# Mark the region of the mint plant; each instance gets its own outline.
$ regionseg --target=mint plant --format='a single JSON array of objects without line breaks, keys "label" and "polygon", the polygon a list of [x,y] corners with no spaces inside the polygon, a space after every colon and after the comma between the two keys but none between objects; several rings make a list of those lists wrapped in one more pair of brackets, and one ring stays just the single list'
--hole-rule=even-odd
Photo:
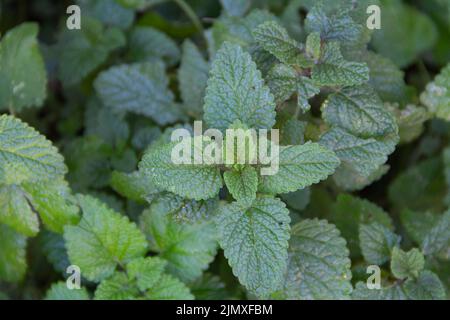
[{"label": "mint plant", "polygon": [[[44,0],[24,9],[26,16],[41,21],[21,23],[17,2],[7,0],[4,6],[12,13],[0,25],[0,266],[0,298],[25,298],[58,300],[199,299],[447,299],[449,294],[450,188],[450,49],[449,44],[450,6],[446,1],[359,0],[283,1],[171,1],[121,0],[75,1],[82,13],[81,29],[67,29],[64,4],[54,4],[50,15],[38,10]],[[369,28],[367,6],[378,5],[382,13],[381,30]]]}]

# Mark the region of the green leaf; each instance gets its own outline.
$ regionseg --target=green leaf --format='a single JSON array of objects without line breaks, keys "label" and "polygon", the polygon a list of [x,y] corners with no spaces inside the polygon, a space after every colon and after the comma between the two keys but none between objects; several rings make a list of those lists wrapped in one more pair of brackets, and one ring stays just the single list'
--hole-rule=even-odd
[{"label": "green leaf", "polygon": [[122,29],[126,29],[130,27],[134,20],[135,16],[134,11],[128,8],[125,8],[121,5],[115,0],[99,0],[95,1],[85,0],[78,0],[76,3],[80,5],[81,11],[83,14],[99,20],[103,23],[109,26],[115,26]]},{"label": "green leaf", "polygon": [[0,224],[0,279],[10,282],[19,282],[24,276],[27,270],[26,253],[27,240],[26,237],[16,232],[8,226]]},{"label": "green leaf", "polygon": [[178,70],[178,74],[179,86],[184,104],[189,113],[200,114],[203,112],[204,97],[210,68],[209,64],[202,55],[198,48],[190,40],[186,40],[183,44],[182,49],[182,55],[180,68]]},{"label": "green leaf", "polygon": [[213,275],[209,273],[205,273],[202,277],[197,280],[190,285],[191,290],[197,301],[198,300],[224,300],[230,297],[225,287],[225,285],[218,276]]},{"label": "green leaf", "polygon": [[319,4],[314,6],[308,13],[305,23],[305,28],[309,33],[314,32],[319,33],[322,39],[328,41],[338,41],[346,45],[351,45],[358,41],[361,37],[361,35],[364,31],[363,27],[354,21],[347,10],[343,8],[336,9],[336,12],[331,13],[326,11],[323,4],[319,2]]},{"label": "green leaf", "polygon": [[87,76],[106,61],[111,52],[125,45],[126,40],[123,33],[119,29],[113,28],[104,28],[102,24],[98,21],[84,16],[80,30],[64,30],[60,37],[57,46],[59,57],[59,76],[65,86],[71,86],[80,82]]},{"label": "green leaf", "polygon": [[406,67],[414,61],[416,57],[434,45],[437,37],[437,32],[436,27],[430,18],[412,6],[399,1],[381,0],[382,24],[382,28],[374,32],[371,44],[377,52],[393,61],[400,67]]},{"label": "green leaf", "polygon": [[55,283],[50,287],[46,293],[45,300],[89,300],[89,295],[85,288],[77,289],[68,289],[67,284],[64,282],[60,281]]},{"label": "green leaf", "polygon": [[172,276],[168,275],[163,275],[156,284],[150,289],[146,292],[146,297],[152,300],[193,300],[194,298],[190,291],[186,286],[186,285],[176,278]]},{"label": "green leaf", "polygon": [[337,156],[341,161],[341,167],[337,170],[349,168],[366,177],[369,176],[383,164],[387,161],[387,156],[395,150],[396,139],[377,140],[373,138],[368,138],[366,139],[360,138],[340,128],[334,127],[320,138],[320,143],[327,147],[329,149],[334,151]]},{"label": "green leaf", "polygon": [[94,86],[99,96],[105,105],[117,111],[126,111],[150,117],[156,121],[160,125],[168,124],[177,120],[179,110],[176,109],[173,93],[168,88],[168,81],[163,64],[158,62],[153,63],[147,63],[123,65],[115,66],[101,73],[95,81]]},{"label": "green leaf", "polygon": [[251,0],[220,0],[220,2],[222,6],[226,13],[230,16],[235,16],[239,17],[244,15],[246,11],[250,8],[251,4]]},{"label": "green leaf", "polygon": [[296,90],[299,76],[295,70],[289,66],[279,63],[273,66],[270,70],[267,76],[266,80],[271,92],[274,96],[276,104],[279,104],[289,99]]},{"label": "green leaf", "polygon": [[450,122],[450,63],[444,68],[442,69],[439,75],[437,75],[433,82],[428,84],[425,91],[421,94],[420,99],[421,101],[428,109],[431,112],[437,117],[445,120]]},{"label": "green leaf", "polygon": [[331,217],[336,226],[340,231],[342,235],[346,240],[352,257],[357,257],[361,255],[359,243],[359,228],[360,224],[368,224],[376,222],[391,230],[393,229],[392,221],[388,214],[384,210],[368,200],[363,199],[347,194],[339,194],[332,210],[333,213]]},{"label": "green leaf", "polygon": [[286,206],[293,208],[293,209],[298,211],[302,211],[307,207],[310,202],[311,194],[310,188],[304,188],[306,189],[301,189],[294,192],[289,193],[281,195],[281,199],[288,205]]},{"label": "green leaf", "polygon": [[[222,185],[222,181],[219,168],[214,165],[199,164],[195,164],[194,154],[190,159],[192,164],[174,164],[171,155],[177,143],[175,142],[164,145],[149,149],[144,155],[142,160],[139,164],[139,168],[144,174],[148,175],[156,186],[162,189],[184,197],[197,200],[208,199],[217,195]],[[198,150],[194,139],[191,139],[187,144]],[[197,138],[202,140],[202,137]]]},{"label": "green leaf", "polygon": [[283,123],[280,129],[280,144],[285,146],[292,145],[299,145],[304,144],[304,137],[307,125],[307,123],[303,121],[300,121],[294,118],[292,118]]},{"label": "green leaf", "polygon": [[175,64],[179,59],[180,55],[180,51],[176,43],[164,33],[151,27],[145,27],[137,26],[132,29],[129,40],[129,50],[127,56],[128,59],[133,62],[145,62],[143,61],[154,62],[162,59],[170,65]]},{"label": "green leaf", "polygon": [[159,189],[151,182],[151,178],[147,175],[139,171],[128,173],[113,171],[111,175],[111,185],[113,189],[121,195],[127,198],[135,201],[140,203],[144,203],[146,196],[159,192]]},{"label": "green leaf", "polygon": [[95,300],[134,300],[138,298],[139,292],[137,288],[132,284],[127,275],[121,272],[116,272],[109,278],[102,281],[97,288],[95,292]]},{"label": "green leaf", "polygon": [[0,222],[9,226],[18,232],[27,236],[35,236],[39,231],[39,223],[37,215],[33,211],[30,204],[27,200],[25,192],[19,187],[15,185],[6,186],[0,187]]},{"label": "green leaf", "polygon": [[314,66],[312,70],[312,79],[317,86],[350,86],[359,85],[365,83],[369,80],[369,69],[365,63],[351,62],[344,60],[340,50],[339,44],[336,42],[331,42],[324,45],[319,63]]},{"label": "green leaf", "polygon": [[329,125],[342,128],[355,135],[363,138],[383,136],[397,131],[397,126],[394,118],[390,112],[384,108],[382,101],[374,91],[368,86],[362,86],[358,87],[353,87],[345,88],[329,96],[323,104],[321,109],[323,118]]},{"label": "green leaf", "polygon": [[450,209],[444,213],[436,223],[432,229],[428,232],[424,239],[422,243],[422,248],[425,255],[431,255],[439,253],[441,251],[450,247]]},{"label": "green leaf", "polygon": [[261,177],[261,185],[260,190],[269,193],[283,193],[295,191],[309,186],[313,184],[317,183],[331,175],[339,164],[339,160],[332,151],[315,143],[309,142],[303,145],[293,146],[280,146],[279,159],[273,159],[272,164],[275,160],[279,165],[278,172],[273,175],[266,175]]},{"label": "green leaf", "polygon": [[47,140],[34,129],[14,116],[6,115],[0,116],[0,184],[19,184],[26,181],[33,182],[50,180],[56,178],[62,178],[67,171],[63,158],[58,152],[56,148],[52,146],[51,142]]},{"label": "green leaf", "polygon": [[83,216],[78,226],[66,226],[64,236],[69,257],[72,263],[78,265],[81,269],[84,277],[92,281],[99,281],[106,278],[114,273],[117,265],[127,263],[133,259],[141,256],[146,252],[147,246],[144,235],[138,230],[136,226],[125,217],[115,212],[98,200],[89,196],[79,196],[79,204],[83,212]]},{"label": "green leaf", "polygon": [[219,231],[220,243],[231,267],[241,283],[250,291],[263,298],[275,291],[280,287],[287,264],[287,253],[289,234],[289,212],[278,198],[258,197],[253,203],[251,207],[246,208],[235,202],[224,206],[217,217],[217,226]]},{"label": "green leaf", "polygon": [[307,77],[300,76],[298,79],[296,88],[298,97],[298,104],[303,112],[305,112],[309,111],[311,107],[308,101],[308,99],[309,99],[320,93],[320,88],[314,84],[314,81]]},{"label": "green leaf", "polygon": [[359,241],[362,253],[366,262],[370,264],[382,265],[390,259],[392,249],[400,243],[400,237],[395,234],[385,226],[377,222],[374,222],[369,224],[361,224],[359,227]]},{"label": "green leaf", "polygon": [[131,261],[127,266],[127,273],[130,279],[136,279],[137,287],[142,291],[152,288],[160,279],[162,275],[167,264],[167,262],[157,257],[152,257],[142,258],[142,257]]},{"label": "green leaf", "polygon": [[47,79],[45,66],[37,43],[38,25],[33,23],[24,23],[9,31],[4,35],[0,44],[0,110],[10,109],[19,111],[26,107],[37,106],[41,106],[46,96],[46,91]]},{"label": "green leaf", "polygon": [[245,205],[246,204],[250,205],[256,197],[256,193],[258,186],[258,175],[256,169],[250,166],[246,166],[241,170],[236,170],[228,171],[224,173],[224,180],[227,187],[230,192],[237,201]]},{"label": "green leaf", "polygon": [[403,226],[408,236],[417,244],[422,244],[424,239],[430,231],[438,222],[440,217],[436,214],[431,212],[423,212],[413,211],[408,209],[404,209],[400,214],[400,218]]},{"label": "green leaf", "polygon": [[419,250],[415,248],[410,250],[411,251],[406,252],[395,246],[392,251],[391,264],[391,269],[392,273],[397,279],[414,278],[414,279],[418,277],[420,272],[423,270],[425,262],[423,254]]},{"label": "green leaf", "polygon": [[39,242],[45,255],[47,259],[52,265],[55,270],[61,274],[66,275],[66,270],[71,264],[68,257],[64,239],[62,235],[45,230],[43,230],[39,235]]},{"label": "green leaf", "polygon": [[249,54],[243,51],[239,45],[229,43],[225,43],[217,53],[213,62],[212,67],[211,74],[206,91],[204,110],[204,119],[209,127],[221,130],[226,130],[234,121],[239,120],[249,127],[257,129],[271,129],[275,122],[275,105],[273,97],[269,90],[265,85],[260,72],[257,69]]},{"label": "green leaf", "polygon": [[303,46],[289,36],[287,31],[275,21],[268,21],[256,28],[253,33],[255,39],[264,49],[272,54],[281,62],[290,65],[302,65],[306,59],[302,54],[304,50]]},{"label": "green leaf", "polygon": [[182,224],[174,220],[167,207],[167,203],[156,200],[151,207],[143,212],[140,222],[141,228],[147,236],[152,251],[159,253],[159,257],[168,261],[167,270],[172,274],[185,281],[190,281],[198,278],[213,260],[217,249],[216,229],[212,222],[200,222],[188,224]]},{"label": "green leaf", "polygon": [[70,202],[71,194],[66,182],[57,182],[50,184],[26,183],[23,187],[30,197],[29,201],[30,201],[34,209],[38,212],[41,219],[45,226],[51,231],[62,234],[64,230],[64,225],[73,225],[78,223],[80,219],[79,214],[79,208]]},{"label": "green leaf", "polygon": [[321,38],[320,33],[316,32],[314,32],[309,34],[306,40],[306,54],[310,57],[315,61],[317,61],[320,59],[321,51]]},{"label": "green leaf", "polygon": [[399,128],[400,143],[409,143],[416,139],[423,133],[424,129],[424,125],[426,121],[430,119],[430,114],[425,108],[416,106],[417,105],[409,104],[402,109],[395,105],[387,105],[388,109],[395,115]]},{"label": "green leaf", "polygon": [[346,246],[346,241],[341,237],[339,232],[335,226],[323,220],[304,220],[292,227],[289,249],[289,256],[288,269],[285,280],[284,291],[288,299],[299,299],[303,300],[320,299],[348,299],[352,290],[350,265],[349,252]]}]

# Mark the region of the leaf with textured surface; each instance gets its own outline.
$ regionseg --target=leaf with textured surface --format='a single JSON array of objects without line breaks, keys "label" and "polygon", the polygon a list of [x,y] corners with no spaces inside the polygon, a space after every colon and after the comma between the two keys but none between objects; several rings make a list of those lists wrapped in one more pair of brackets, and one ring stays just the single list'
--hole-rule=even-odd
[{"label": "leaf with textured surface", "polygon": [[450,209],[444,213],[436,223],[434,227],[428,232],[424,239],[422,243],[422,248],[425,255],[431,255],[439,253],[441,251],[450,247]]},{"label": "leaf with textured surface", "polygon": [[193,112],[199,114],[203,113],[204,96],[210,68],[209,64],[202,55],[202,54],[195,44],[189,40],[187,40],[183,43],[182,50],[182,55],[180,68],[178,70],[178,76],[179,86],[184,105],[189,112]]},{"label": "leaf with textured surface", "polygon": [[386,135],[397,131],[397,126],[394,118],[390,112],[384,108],[382,101],[374,91],[368,86],[364,86],[344,88],[338,92],[331,94],[321,107],[323,119],[330,125],[339,127],[359,137],[377,137]]},{"label": "leaf with textured surface", "polygon": [[78,207],[70,202],[71,194],[66,182],[57,182],[55,183],[40,184],[34,183],[25,183],[23,186],[24,190],[29,194],[30,198],[29,200],[34,208],[39,214],[45,226],[51,231],[62,234],[64,230],[64,225],[70,225],[77,224],[80,220]]},{"label": "leaf with textured surface", "polygon": [[377,222],[374,222],[369,224],[361,224],[359,227],[359,242],[362,253],[366,262],[372,264],[381,265],[390,259],[392,249],[400,243],[400,237],[395,234],[385,226]]},{"label": "leaf with textured surface", "polygon": [[219,231],[220,243],[231,267],[241,283],[250,291],[261,297],[266,297],[280,287],[286,267],[288,241],[289,237],[289,212],[278,198],[258,197],[248,209],[235,202],[224,206],[217,217],[217,226]]},{"label": "leaf with textured surface", "polygon": [[83,276],[92,281],[99,281],[113,274],[118,263],[127,263],[133,259],[141,256],[146,252],[147,244],[144,235],[140,232],[138,228],[125,217],[115,212],[98,200],[89,196],[79,196],[79,204],[84,215],[78,226],[66,226],[64,236],[69,257],[71,262],[79,266],[83,272]]},{"label": "leaf with textured surface", "polygon": [[54,146],[34,129],[14,116],[2,115],[0,118],[0,183],[9,184],[19,184],[26,181],[33,182],[50,180],[54,178],[62,178],[67,171],[63,158]]},{"label": "leaf with textured surface", "polygon": [[41,106],[46,96],[46,89],[47,79],[45,67],[38,45],[36,38],[38,33],[38,26],[33,23],[24,23],[6,33],[3,37],[0,43],[0,110],[10,109],[19,111],[24,108],[34,106]]},{"label": "leaf with textured surface", "polygon": [[193,300],[194,298],[189,289],[185,284],[176,278],[170,275],[164,274],[160,279],[152,288],[147,291],[146,297],[152,300]]},{"label": "leaf with textured surface", "polygon": [[248,9],[250,8],[251,4],[251,0],[220,0],[220,2],[222,6],[226,13],[230,16],[243,16]]},{"label": "leaf with textured surface", "polygon": [[68,257],[64,239],[62,235],[55,233],[50,232],[44,229],[39,235],[39,243],[41,244],[43,253],[44,253],[47,259],[52,265],[55,270],[62,274],[66,275],[67,267],[71,265]]},{"label": "leaf with textured surface", "polygon": [[302,54],[304,50],[303,46],[289,36],[287,30],[285,29],[275,21],[268,21],[256,28],[253,33],[255,39],[264,49],[272,54],[281,62],[290,65],[301,65],[306,59]]},{"label": "leaf with textured surface", "polygon": [[103,23],[109,26],[115,26],[122,29],[126,29],[130,27],[134,20],[135,16],[134,10],[129,9],[122,6],[115,0],[98,0],[94,1],[86,0],[78,0],[76,3],[80,5],[81,12],[86,15],[99,20]]},{"label": "leaf with textured surface", "polygon": [[134,300],[138,298],[139,292],[137,288],[132,284],[130,280],[125,273],[120,272],[116,272],[109,278],[102,281],[98,286],[95,292],[95,300]]},{"label": "leaf with textured surface", "polygon": [[60,282],[54,283],[46,293],[45,300],[89,300],[89,295],[85,288],[69,290],[65,282],[61,281]]},{"label": "leaf with textured surface", "polygon": [[179,118],[179,111],[176,107],[173,94],[168,88],[168,81],[163,64],[158,62],[153,63],[147,63],[123,65],[115,66],[101,73],[95,81],[94,86],[99,96],[105,105],[119,111],[126,111],[150,117],[161,125],[167,124],[173,122]]},{"label": "leaf with textured surface", "polygon": [[162,275],[167,264],[167,262],[157,257],[147,257],[145,258],[138,258],[128,263],[127,268],[127,273],[130,279],[136,279],[137,285],[142,292],[148,289],[155,285],[160,279],[161,275]]},{"label": "leaf with textured surface", "polygon": [[391,270],[393,275],[398,279],[413,278],[417,278],[424,267],[425,261],[423,254],[419,250],[415,248],[410,250],[411,251],[406,252],[395,246],[392,251],[391,264]]},{"label": "leaf with textured surface", "polygon": [[172,216],[168,213],[167,203],[156,201],[151,206],[151,207],[143,212],[140,222],[141,228],[147,236],[149,241],[151,250],[159,253],[159,257],[165,259],[168,263],[167,270],[171,273],[183,280],[190,281],[199,277],[212,261],[216,253],[217,247],[216,230],[212,222],[201,222],[189,224],[182,224],[174,220]]},{"label": "leaf with textured surface", "polygon": [[425,91],[421,94],[420,99],[423,104],[428,107],[429,111],[435,114],[439,118],[450,121],[450,63],[443,69],[442,69],[439,75],[437,75],[433,82],[428,84]]},{"label": "leaf with textured surface", "polygon": [[[200,200],[212,198],[218,194],[222,184],[222,180],[219,168],[214,165],[198,164],[181,164],[177,165],[173,163],[171,156],[173,148],[178,143],[175,142],[149,149],[145,154],[142,160],[139,164],[139,169],[151,178],[152,182],[158,187],[162,189],[190,199]],[[191,145],[195,148],[195,139],[191,139]],[[196,160],[192,158],[192,163]]]},{"label": "leaf with textured surface", "polygon": [[27,269],[26,252],[27,241],[26,237],[16,232],[8,226],[0,224],[0,279],[10,282],[17,282],[23,279]]},{"label": "leaf with textured surface", "polygon": [[352,290],[350,265],[349,252],[346,246],[346,241],[341,237],[339,232],[335,226],[323,220],[304,220],[292,227],[289,249],[289,256],[288,269],[285,280],[284,290],[288,299],[299,299],[303,300],[320,299],[349,299]]},{"label": "leaf with textured surface", "polygon": [[234,199],[241,203],[250,205],[256,197],[256,193],[258,186],[258,175],[256,169],[247,165],[246,167],[241,170],[236,170],[228,171],[224,173],[224,181],[229,191],[233,195]]},{"label": "leaf with textured surface", "polygon": [[35,236],[39,231],[39,223],[37,215],[32,209],[27,200],[25,192],[19,187],[15,185],[8,186],[4,186],[0,187],[0,222],[9,226],[18,232],[27,236]]},{"label": "leaf with textured surface", "polygon": [[[293,146],[281,146],[278,160],[279,166],[278,172],[273,175],[261,176],[261,185],[260,190],[269,193],[283,193],[295,191],[309,186],[327,178],[339,165],[340,161],[332,151],[315,143],[309,142],[303,145]],[[277,161],[277,159],[272,159],[273,161]]]},{"label": "leaf with textured surface", "polygon": [[225,43],[217,53],[212,65],[211,76],[208,82],[205,99],[204,112],[204,119],[209,127],[224,130],[228,128],[235,120],[239,120],[249,127],[257,129],[271,129],[275,122],[275,105],[273,97],[268,88],[264,83],[261,74],[257,69],[249,54],[243,51],[241,47],[235,44]]},{"label": "leaf with textured surface", "polygon": [[323,48],[322,54],[319,63],[314,66],[312,70],[312,79],[316,85],[323,86],[346,86],[359,85],[365,83],[369,80],[369,69],[366,63],[352,62],[346,61],[342,56],[338,42],[331,42],[326,44]]}]

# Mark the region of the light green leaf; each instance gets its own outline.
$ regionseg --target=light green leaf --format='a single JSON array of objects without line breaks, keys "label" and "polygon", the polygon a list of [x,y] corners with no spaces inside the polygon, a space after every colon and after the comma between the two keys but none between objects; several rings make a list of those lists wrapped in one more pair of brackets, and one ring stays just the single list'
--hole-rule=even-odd
[{"label": "light green leaf", "polygon": [[[194,164],[194,153],[192,151],[191,164],[175,164],[172,160],[172,152],[177,144],[175,141],[164,145],[149,149],[145,154],[142,160],[139,164],[139,168],[144,174],[148,175],[156,186],[162,189],[184,197],[197,200],[208,199],[217,195],[222,185],[222,180],[219,168],[214,165],[198,164]],[[197,139],[192,139],[187,143],[194,148],[198,149],[194,141]],[[210,142],[203,140],[205,144]],[[202,140],[202,137],[197,138]]]},{"label": "light green leaf", "polygon": [[169,37],[164,33],[151,27],[136,26],[131,31],[128,45],[129,49],[127,56],[128,59],[133,62],[142,62],[146,61],[150,62],[154,62],[162,59],[170,65],[175,64],[179,59],[180,55],[180,51],[177,44]]},{"label": "light green leaf", "polygon": [[140,222],[141,228],[147,236],[152,251],[159,253],[159,257],[168,261],[167,269],[170,273],[185,281],[190,281],[199,277],[212,261],[216,253],[217,247],[216,230],[212,222],[200,222],[188,224],[176,222],[169,213],[167,203],[156,200],[151,207],[143,212]]},{"label": "light green leaf", "polygon": [[362,253],[366,262],[370,264],[382,265],[390,259],[392,249],[400,243],[400,237],[395,234],[385,226],[377,222],[374,222],[369,224],[361,224],[359,227],[359,242]]},{"label": "light green leaf", "polygon": [[177,120],[179,111],[175,107],[173,94],[168,88],[168,81],[163,64],[156,62],[154,63],[147,63],[123,65],[115,66],[101,73],[95,81],[94,86],[99,96],[105,105],[119,111],[126,111],[150,117],[155,120],[158,124],[162,125],[173,122]]},{"label": "light green leaf", "polygon": [[98,21],[84,16],[80,30],[69,30],[65,29],[61,35],[57,45],[59,54],[59,77],[66,86],[71,86],[80,82],[98,67],[106,61],[111,52],[125,45],[126,40],[124,35],[119,29],[113,28],[104,28],[102,24]]},{"label": "light green leaf", "polygon": [[287,264],[287,252],[290,224],[289,212],[278,198],[264,197],[258,197],[253,203],[251,207],[246,208],[235,202],[224,206],[217,217],[217,226],[219,231],[220,243],[231,267],[241,283],[251,292],[262,298],[279,289]]},{"label": "light green leaf", "polygon": [[410,143],[421,135],[424,129],[424,125],[426,121],[430,119],[430,114],[425,108],[416,106],[417,105],[409,104],[401,109],[396,105],[387,105],[388,110],[395,115],[399,128],[400,143]]},{"label": "light green leaf", "polygon": [[146,297],[152,300],[193,300],[194,298],[187,286],[182,282],[176,278],[170,275],[164,274],[160,279],[152,288],[147,291]]},{"label": "light green leaf", "polygon": [[159,192],[159,189],[151,182],[151,178],[147,175],[140,171],[136,171],[131,173],[127,173],[115,171],[113,171],[111,175],[111,185],[113,189],[121,195],[127,198],[141,203],[145,202],[146,196]]},{"label": "light green leaf", "polygon": [[89,300],[89,295],[85,288],[77,289],[68,289],[67,285],[64,281],[60,281],[55,283],[50,287],[46,293],[45,300],[60,300],[58,301],[65,300]]},{"label": "light green leaf", "polygon": [[113,274],[118,263],[123,264],[143,255],[146,252],[147,246],[144,235],[138,230],[138,228],[125,217],[115,212],[98,200],[89,196],[79,196],[79,204],[83,212],[83,216],[78,226],[66,226],[64,236],[69,257],[71,262],[79,266],[83,272],[83,276],[92,281],[99,281]]},{"label": "light green leaf", "polygon": [[204,96],[210,68],[209,64],[202,55],[198,48],[190,40],[186,40],[183,44],[182,49],[182,55],[180,68],[178,70],[178,74],[179,86],[184,105],[188,112],[195,112],[194,116],[203,113]]},{"label": "light green leaf", "polygon": [[71,194],[66,182],[57,182],[55,183],[40,184],[36,183],[28,183],[24,184],[24,190],[28,193],[30,201],[34,209],[38,212],[41,219],[45,226],[51,231],[62,234],[64,230],[64,225],[70,225],[77,224],[80,220],[78,207],[70,202]]},{"label": "light green leaf", "polygon": [[295,191],[309,186],[327,178],[339,165],[339,160],[332,151],[315,143],[309,142],[303,145],[293,146],[280,146],[279,159],[272,158],[272,167],[276,161],[279,166],[278,171],[273,175],[269,175],[261,176],[261,185],[260,190],[269,193],[283,193]]},{"label": "light green leaf", "polygon": [[298,79],[296,88],[298,97],[298,104],[303,112],[305,112],[309,111],[311,107],[308,101],[308,99],[309,99],[320,93],[320,87],[316,86],[314,83],[314,81],[307,77],[300,76]]},{"label": "light green leaf", "polygon": [[428,84],[425,91],[421,94],[420,99],[423,104],[437,117],[445,120],[450,122],[450,63],[443,69],[442,69],[439,75],[437,75],[433,82]]},{"label": "light green leaf", "polygon": [[256,28],[253,33],[255,39],[264,49],[272,54],[281,62],[290,65],[303,65],[306,59],[303,55],[304,49],[303,45],[291,38],[286,30],[275,21],[268,21]]},{"label": "light green leaf", "polygon": [[314,66],[312,70],[312,79],[317,86],[348,86],[359,85],[365,83],[369,80],[369,67],[364,63],[346,61],[342,56],[338,42],[331,42],[324,45],[319,63]]},{"label": "light green leaf", "polygon": [[257,69],[249,54],[243,51],[239,45],[229,43],[225,43],[217,53],[213,62],[211,74],[206,91],[204,111],[204,119],[209,127],[224,130],[228,128],[232,123],[238,120],[249,127],[257,129],[271,129],[275,122],[275,105],[273,97],[269,90],[265,85],[260,72]]},{"label": "light green leaf", "polygon": [[410,250],[411,251],[406,252],[395,246],[392,251],[391,264],[391,270],[393,275],[398,279],[413,278],[417,278],[424,267],[425,262],[423,254],[419,250],[415,248]]},{"label": "light green leaf", "polygon": [[310,57],[315,61],[317,61],[320,59],[321,51],[321,38],[320,33],[316,32],[312,32],[314,33],[309,34],[306,40],[306,54]]},{"label": "light green leaf", "polygon": [[155,285],[160,279],[162,275],[167,264],[167,262],[157,257],[152,257],[142,258],[142,257],[131,261],[127,266],[127,273],[130,279],[136,279],[137,287],[142,291],[149,289]]},{"label": "light green leaf", "polygon": [[34,129],[14,116],[6,115],[0,116],[0,184],[19,184],[26,181],[33,182],[50,180],[56,178],[62,178],[67,171],[63,158],[58,152],[56,148],[52,146],[51,142],[47,140]]},{"label": "light green leaf", "polygon": [[256,169],[250,166],[246,166],[241,170],[236,170],[228,171],[224,173],[224,180],[227,187],[230,192],[237,201],[245,205],[246,204],[250,205],[256,197],[256,193],[258,186],[258,175]]},{"label": "light green leaf", "polygon": [[34,106],[41,106],[46,96],[46,91],[47,79],[45,67],[38,45],[36,38],[38,33],[38,28],[37,24],[31,23],[24,23],[6,33],[1,40],[0,45],[0,110],[10,109],[19,111],[24,108]]},{"label": "light green leaf", "polygon": [[102,281],[98,286],[95,292],[95,300],[133,300],[138,299],[139,292],[137,288],[131,282],[127,275],[121,272],[116,272],[109,278]]},{"label": "light green leaf", "polygon": [[78,0],[76,3],[80,5],[81,11],[83,14],[99,20],[103,23],[109,26],[115,26],[122,29],[126,29],[130,27],[134,20],[135,16],[134,11],[128,8],[125,8],[121,5],[115,0],[98,0],[94,1],[88,0]]},{"label": "light green leaf", "polygon": [[23,279],[27,269],[26,254],[27,241],[26,237],[16,232],[8,226],[0,224],[0,279],[10,282],[17,282]]},{"label": "light green leaf", "polygon": [[288,269],[285,280],[284,289],[286,295],[288,299],[299,299],[303,300],[320,299],[349,299],[352,290],[350,265],[349,252],[346,246],[346,241],[341,237],[339,232],[335,226],[323,220],[304,220],[292,227],[289,249],[289,256]]},{"label": "light green leaf", "polygon": [[39,223],[37,215],[32,209],[27,199],[24,191],[16,185],[6,186],[0,187],[0,222],[9,226],[18,232],[27,236],[35,236],[39,231]]}]

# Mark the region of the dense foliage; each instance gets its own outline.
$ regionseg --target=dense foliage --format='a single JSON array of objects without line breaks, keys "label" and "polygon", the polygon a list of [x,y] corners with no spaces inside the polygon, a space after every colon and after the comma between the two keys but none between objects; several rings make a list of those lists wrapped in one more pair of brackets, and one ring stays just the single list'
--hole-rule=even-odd
[{"label": "dense foliage", "polygon": [[[82,29],[70,30],[66,27],[68,1],[37,1],[3,0],[0,16],[0,298],[32,299],[446,299],[450,293],[450,8],[449,0],[191,0],[79,0]],[[195,120],[203,120],[204,129],[280,129],[279,170],[275,175],[262,175],[259,164],[175,164],[170,157],[176,142],[170,142],[173,129],[193,130]],[[381,8],[381,30],[367,28],[367,6],[375,4]],[[367,288],[367,266],[380,266],[381,290]],[[203,135],[188,140],[189,148],[206,148],[218,142]],[[81,270],[81,289],[69,290],[65,280],[73,275],[73,265]]]}]

